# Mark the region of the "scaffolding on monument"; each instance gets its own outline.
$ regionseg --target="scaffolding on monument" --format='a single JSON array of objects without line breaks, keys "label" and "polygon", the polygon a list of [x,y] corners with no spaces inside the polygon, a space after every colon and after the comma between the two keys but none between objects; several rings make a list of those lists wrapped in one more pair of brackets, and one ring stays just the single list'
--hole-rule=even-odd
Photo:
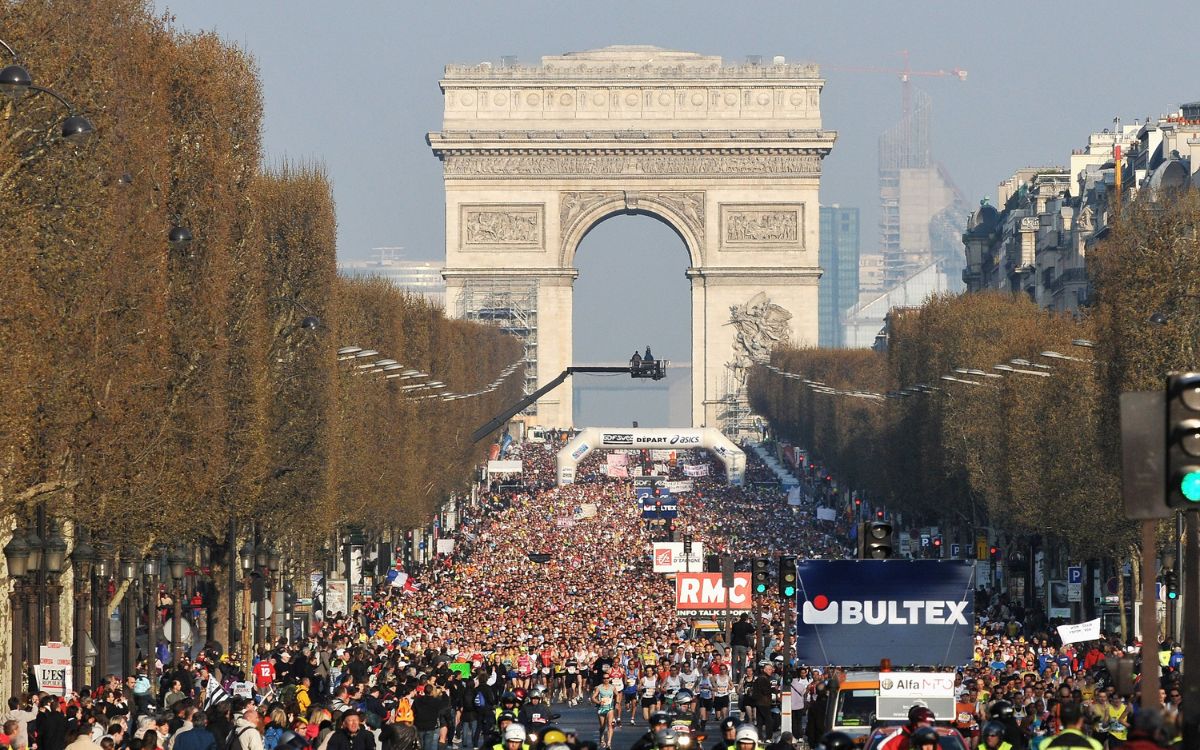
[{"label": "scaffolding on monument", "polygon": [[718,414],[719,428],[724,434],[734,439],[739,438],[755,430],[754,416],[750,407],[747,389],[737,378],[729,368],[724,372],[720,410]]},{"label": "scaffolding on monument", "polygon": [[[523,385],[523,394],[528,395],[537,390],[537,349],[538,341],[537,316],[537,281],[533,279],[512,279],[497,278],[482,280],[469,280],[463,285],[458,300],[459,315],[464,319],[495,326],[519,339],[523,343],[525,369]],[[531,407],[523,413],[531,414],[536,413],[536,407]]]}]

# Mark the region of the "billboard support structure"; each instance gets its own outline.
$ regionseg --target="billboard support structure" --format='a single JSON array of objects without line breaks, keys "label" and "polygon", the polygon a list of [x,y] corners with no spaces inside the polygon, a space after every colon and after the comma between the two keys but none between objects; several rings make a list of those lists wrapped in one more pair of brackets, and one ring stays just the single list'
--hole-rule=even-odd
[{"label": "billboard support structure", "polygon": [[582,430],[565,446],[557,453],[557,483],[560,487],[574,482],[577,462],[594,450],[635,449],[694,449],[703,448],[713,453],[724,466],[729,485],[740,486],[744,483],[746,462],[745,453],[716,428],[655,428],[589,427]]}]

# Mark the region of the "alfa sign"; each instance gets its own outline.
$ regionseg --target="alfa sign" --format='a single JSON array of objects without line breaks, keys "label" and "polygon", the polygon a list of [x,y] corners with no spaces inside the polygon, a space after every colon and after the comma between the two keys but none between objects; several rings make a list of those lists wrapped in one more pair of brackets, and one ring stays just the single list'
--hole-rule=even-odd
[{"label": "alfa sign", "polygon": [[740,572],[735,574],[734,584],[728,592],[722,584],[721,573],[677,573],[676,578],[676,611],[681,616],[695,616],[709,614],[719,614],[726,611],[726,601],[728,597],[728,609],[736,612],[752,610],[751,577],[750,572]]},{"label": "alfa sign", "polygon": [[880,675],[880,688],[876,712],[877,720],[900,721],[907,720],[908,712],[918,701],[932,710],[936,716],[955,716],[954,680],[956,675],[948,673],[889,672]]},{"label": "alfa sign", "polygon": [[894,665],[951,666],[966,664],[973,656],[973,568],[963,561],[903,561],[899,560],[835,561],[809,560],[798,563],[797,657],[806,665],[874,666],[887,657]]}]

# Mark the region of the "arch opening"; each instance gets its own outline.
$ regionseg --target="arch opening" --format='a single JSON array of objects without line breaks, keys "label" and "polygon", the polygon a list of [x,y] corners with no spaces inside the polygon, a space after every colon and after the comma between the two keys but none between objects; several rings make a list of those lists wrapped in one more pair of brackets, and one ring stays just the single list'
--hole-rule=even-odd
[{"label": "arch opening", "polygon": [[580,239],[571,255],[579,274],[574,286],[572,338],[574,364],[624,364],[636,348],[640,353],[649,345],[656,357],[673,361],[665,381],[632,380],[624,375],[606,377],[578,376],[572,381],[573,420],[576,425],[619,424],[664,427],[686,427],[691,425],[691,393],[692,307],[690,282],[686,278],[691,253],[686,249],[686,239],[671,222],[649,212],[606,211],[579,233]]}]

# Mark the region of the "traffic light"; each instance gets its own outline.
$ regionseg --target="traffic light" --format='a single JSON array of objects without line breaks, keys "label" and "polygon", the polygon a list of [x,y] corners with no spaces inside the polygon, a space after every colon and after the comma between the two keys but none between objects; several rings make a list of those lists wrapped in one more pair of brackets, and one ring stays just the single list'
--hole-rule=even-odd
[{"label": "traffic light", "polygon": [[1179,595],[1178,588],[1178,575],[1175,570],[1171,569],[1163,570],[1162,578],[1165,590],[1165,596],[1168,601],[1173,601],[1177,600]]},{"label": "traffic light", "polygon": [[769,559],[764,557],[759,557],[753,559],[752,568],[752,581],[754,593],[759,594],[764,594],[768,591],[770,582],[769,569]]},{"label": "traffic light", "polygon": [[862,507],[862,499],[859,497],[854,497],[853,500],[856,510]]},{"label": "traffic light", "polygon": [[992,560],[1001,560],[1001,552],[999,547],[995,545],[989,546],[989,555]]},{"label": "traffic light", "polygon": [[711,554],[705,556],[704,571],[707,573],[718,573],[721,571],[720,564],[720,555]]},{"label": "traffic light", "polygon": [[797,571],[796,566],[797,558],[794,556],[781,556],[779,566],[779,596],[785,599],[793,599],[796,594]]},{"label": "traffic light", "polygon": [[891,524],[882,522],[863,523],[864,528],[862,536],[861,559],[887,559],[891,557],[894,548],[893,539],[893,528]]},{"label": "traffic light", "polygon": [[1200,372],[1170,373],[1167,378],[1166,461],[1166,502],[1168,507],[1175,509],[1200,507]]},{"label": "traffic light", "polygon": [[885,514],[881,508],[876,511],[876,519],[880,521],[884,520]]}]

